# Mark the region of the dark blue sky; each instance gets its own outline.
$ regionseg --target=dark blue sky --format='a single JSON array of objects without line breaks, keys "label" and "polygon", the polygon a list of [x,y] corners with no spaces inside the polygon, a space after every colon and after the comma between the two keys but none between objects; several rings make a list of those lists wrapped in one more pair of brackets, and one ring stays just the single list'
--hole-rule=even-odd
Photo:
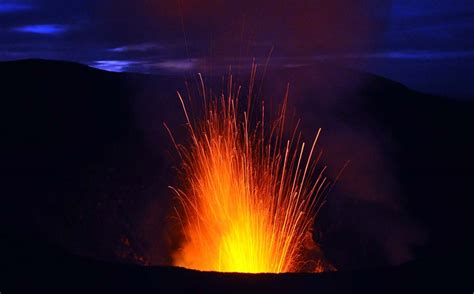
[{"label": "dark blue sky", "polygon": [[412,88],[426,92],[464,98],[474,98],[474,0],[438,1],[434,0],[352,1],[336,0],[302,1],[242,1],[235,3],[228,1],[190,0],[97,0],[0,0],[0,60],[11,60],[27,58],[44,58],[76,61],[107,70],[172,73],[188,70],[199,70],[206,56],[225,61],[237,55],[245,57],[262,56],[275,45],[273,62],[281,66],[296,66],[310,63],[314,60],[329,60],[384,76],[403,83]]}]

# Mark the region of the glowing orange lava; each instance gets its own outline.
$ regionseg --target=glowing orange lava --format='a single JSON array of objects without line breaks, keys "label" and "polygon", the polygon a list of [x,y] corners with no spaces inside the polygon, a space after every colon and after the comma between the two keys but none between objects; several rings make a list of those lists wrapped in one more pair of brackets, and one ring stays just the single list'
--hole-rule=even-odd
[{"label": "glowing orange lava", "polygon": [[288,96],[288,90],[276,119],[265,122],[265,108],[262,100],[260,118],[253,122],[249,118],[252,101],[252,80],[249,89],[246,110],[239,110],[240,87],[235,87],[230,77],[228,93],[212,97],[207,95],[201,78],[204,113],[198,120],[188,112],[185,101],[179,94],[191,139],[188,145],[176,145],[182,160],[181,171],[185,181],[181,187],[171,187],[179,201],[178,214],[183,230],[184,240],[182,246],[174,255],[174,265],[193,269],[211,271],[257,273],[263,272],[274,273],[301,271],[305,260],[302,251],[303,243],[324,200],[324,196],[329,184],[324,175],[325,168],[317,168],[317,163],[321,154],[315,150],[320,133],[319,129],[310,147],[302,142],[296,127],[290,140],[283,140]]}]

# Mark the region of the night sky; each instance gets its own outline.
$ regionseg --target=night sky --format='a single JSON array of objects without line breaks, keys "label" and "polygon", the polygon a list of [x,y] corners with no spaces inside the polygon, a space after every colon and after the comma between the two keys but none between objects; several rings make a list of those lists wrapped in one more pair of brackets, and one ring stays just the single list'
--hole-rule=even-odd
[{"label": "night sky", "polygon": [[264,57],[273,46],[272,62],[279,66],[299,66],[322,60],[357,68],[393,79],[419,91],[461,98],[474,98],[474,0],[441,1],[437,0],[349,1],[338,0],[302,1],[276,0],[251,1],[171,0],[103,0],[99,1],[85,0],[0,0],[0,60],[12,60],[28,58],[40,58],[76,61],[106,70],[172,74],[188,71],[200,71],[208,56],[226,63],[235,63],[236,57]]}]

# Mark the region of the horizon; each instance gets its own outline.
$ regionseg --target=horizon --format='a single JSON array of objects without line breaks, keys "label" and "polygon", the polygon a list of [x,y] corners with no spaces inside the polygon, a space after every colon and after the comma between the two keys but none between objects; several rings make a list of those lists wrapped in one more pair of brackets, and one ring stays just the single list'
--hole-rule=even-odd
[{"label": "horizon", "polygon": [[240,63],[240,59],[248,60],[254,57],[263,61],[273,51],[271,61],[275,66],[293,67],[310,65],[315,62],[324,61],[378,75],[401,83],[417,91],[443,96],[474,99],[474,84],[470,81],[474,71],[474,39],[468,37],[474,34],[474,2],[464,0],[451,2],[435,0],[412,1],[408,0],[360,1],[329,1],[280,3],[269,10],[267,0],[258,2],[244,1],[239,3],[183,2],[181,6],[170,0],[156,2],[142,1],[86,1],[72,0],[66,8],[59,0],[7,0],[0,3],[1,24],[0,37],[4,42],[0,46],[0,61],[36,58],[71,61],[110,71],[121,72],[154,73],[175,75],[180,73],[202,71],[202,66],[211,59],[228,61],[228,65]]}]

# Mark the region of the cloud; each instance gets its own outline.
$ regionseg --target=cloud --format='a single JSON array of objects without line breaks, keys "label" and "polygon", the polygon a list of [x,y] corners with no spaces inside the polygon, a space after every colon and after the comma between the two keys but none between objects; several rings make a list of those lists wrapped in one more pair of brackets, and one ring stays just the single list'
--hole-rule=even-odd
[{"label": "cloud", "polygon": [[159,60],[148,59],[134,60],[130,59],[126,60],[121,60],[109,59],[92,61],[87,64],[90,66],[99,69],[114,72],[134,72],[154,74],[161,73],[166,73],[173,74],[180,72],[191,70],[197,70],[202,64],[202,59],[181,59]]},{"label": "cloud", "polygon": [[140,44],[134,44],[108,49],[108,51],[113,52],[145,52],[154,50],[161,49],[164,47],[156,43],[142,43]]},{"label": "cloud", "polygon": [[176,59],[174,60],[167,60],[160,62],[152,64],[151,67],[169,71],[182,71],[191,70],[197,67],[199,63],[199,59]]},{"label": "cloud", "polygon": [[474,58],[474,51],[388,51],[386,52],[360,53],[343,54],[325,55],[318,55],[314,56],[314,59],[319,60],[342,59],[399,59],[422,60],[445,59],[468,58]]},{"label": "cloud", "polygon": [[17,32],[33,34],[46,35],[60,35],[65,33],[70,30],[70,27],[65,25],[53,24],[36,24],[34,25],[27,25],[13,28],[12,30]]},{"label": "cloud", "polygon": [[124,72],[129,70],[134,66],[140,65],[142,63],[138,61],[122,60],[97,60],[99,61],[95,61],[89,66],[103,70],[114,72]]},{"label": "cloud", "polygon": [[5,2],[7,3],[0,3],[0,14],[11,13],[23,11],[30,10],[34,7],[28,4],[20,3]]},{"label": "cloud", "polygon": [[399,18],[424,18],[432,16],[454,16],[470,11],[472,12],[474,8],[474,3],[468,0],[452,1],[444,1],[420,0],[416,1],[408,0],[398,0],[392,2],[392,13],[394,17]]}]

